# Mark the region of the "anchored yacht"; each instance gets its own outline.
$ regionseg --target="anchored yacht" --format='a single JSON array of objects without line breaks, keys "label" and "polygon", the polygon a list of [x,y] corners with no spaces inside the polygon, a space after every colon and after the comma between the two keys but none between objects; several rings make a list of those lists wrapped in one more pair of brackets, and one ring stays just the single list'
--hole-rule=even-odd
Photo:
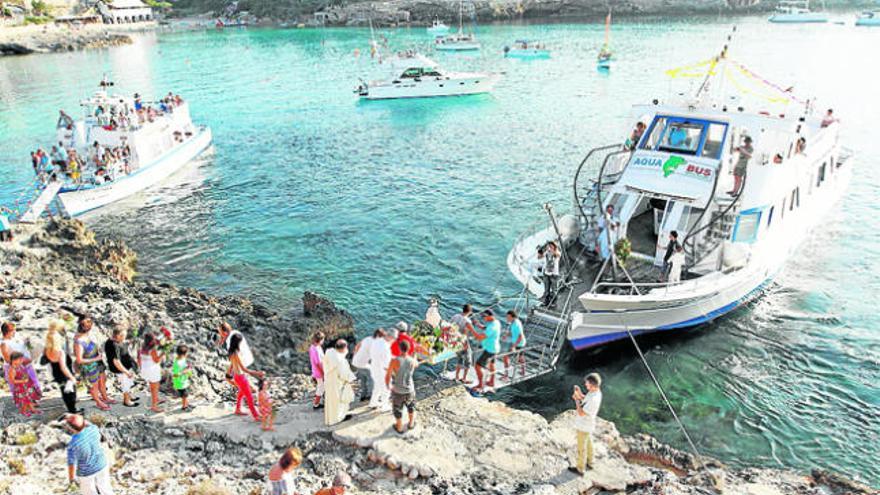
[{"label": "anchored yacht", "polygon": [[108,205],[151,187],[172,174],[207,149],[213,140],[209,127],[192,124],[188,104],[179,97],[171,94],[154,103],[142,102],[138,96],[132,97],[109,94],[109,89],[113,84],[105,79],[101,82],[100,89],[90,98],[81,102],[84,114],[83,119],[75,120],[62,112],[57,125],[55,153],[50,162],[36,169],[39,186],[36,197],[29,203],[28,210],[21,216],[21,221],[34,221],[57,198],[62,214],[76,216]]},{"label": "anchored yacht", "polygon": [[[680,103],[634,105],[630,123],[635,130],[626,143],[596,147],[585,157],[574,176],[574,213],[559,217],[548,204],[549,221],[519,238],[506,259],[511,272],[531,294],[540,295],[545,291],[540,276],[543,249],[551,242],[562,246],[561,275],[554,300],[533,310],[540,320],[561,322],[574,349],[583,349],[640,334],[689,328],[722,316],[762,293],[811,230],[843,195],[852,174],[853,157],[839,142],[839,122],[813,114],[813,105],[764,80],[739,63],[726,59],[726,51],[703,66],[705,79],[697,94]],[[736,85],[763,85],[769,99],[750,107],[726,94],[712,102],[708,92],[718,77],[737,77]],[[681,276],[669,276],[664,267],[669,247],[678,255]],[[796,113],[776,113],[768,110],[770,104],[798,109]],[[672,240],[672,231],[677,232],[680,252]],[[688,66],[686,75],[693,76],[697,66]]]},{"label": "anchored yacht", "polygon": [[364,82],[354,90],[361,98],[371,100],[386,99],[470,95],[491,92],[500,77],[493,73],[480,73],[448,72],[439,67],[435,62],[415,52],[408,51],[399,53],[389,61],[393,71],[393,78],[389,80]]},{"label": "anchored yacht", "polygon": [[856,26],[866,26],[875,27],[880,26],[880,11],[867,11],[860,14],[857,19],[855,23]]},{"label": "anchored yacht", "polygon": [[435,36],[442,36],[447,34],[450,30],[449,26],[444,23],[439,19],[435,18],[432,23],[427,29],[428,34]]},{"label": "anchored yacht", "polygon": [[815,12],[810,9],[808,0],[781,0],[777,6],[775,12],[769,19],[770,22],[779,23],[824,23],[828,22],[828,16],[821,12]]},{"label": "anchored yacht", "polygon": [[455,52],[464,51],[475,51],[480,49],[480,45],[476,38],[475,33],[465,34],[463,27],[463,1],[459,1],[459,28],[457,33],[450,35],[435,37],[435,49],[439,51]]},{"label": "anchored yacht", "polygon": [[504,56],[508,58],[531,59],[545,59],[550,58],[552,52],[542,43],[521,39],[515,41],[513,45],[504,47]]}]

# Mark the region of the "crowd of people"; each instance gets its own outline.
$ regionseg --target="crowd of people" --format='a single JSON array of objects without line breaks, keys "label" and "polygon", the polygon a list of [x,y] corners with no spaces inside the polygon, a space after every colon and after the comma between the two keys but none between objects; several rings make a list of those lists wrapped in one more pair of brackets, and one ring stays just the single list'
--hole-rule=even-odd
[{"label": "crowd of people", "polygon": [[31,160],[35,175],[45,184],[65,176],[75,183],[88,183],[99,184],[112,181],[121,176],[127,175],[132,172],[132,152],[130,146],[126,145],[111,147],[102,146],[98,141],[94,141],[87,151],[85,155],[81,154],[73,147],[67,147],[60,141],[47,152],[41,148],[31,152]]},{"label": "crowd of people", "polygon": [[[108,463],[100,444],[102,438],[97,426],[84,419],[84,409],[78,406],[77,385],[84,384],[96,408],[106,411],[119,402],[126,407],[140,407],[139,399],[133,392],[137,380],[145,382],[149,397],[146,407],[156,413],[164,412],[160,383],[168,380],[182,411],[190,411],[189,392],[195,371],[187,344],[176,342],[171,331],[165,326],[130,339],[126,327],[118,324],[103,343],[98,339],[93,318],[63,310],[48,323],[42,356],[31,355],[32,343],[19,337],[14,322],[3,322],[0,343],[4,375],[17,410],[25,417],[43,414],[39,407],[44,394],[34,364],[48,365],[53,382],[57,383],[67,413],[63,419],[71,435],[67,454],[70,481],[78,483],[83,494],[113,494]],[[334,425],[350,419],[356,390],[362,400],[369,400],[369,408],[380,413],[392,413],[392,429],[401,435],[416,428],[417,397],[414,376],[421,363],[409,325],[402,321],[387,329],[380,328],[356,344],[349,364],[349,343],[342,338],[325,347],[325,335],[319,331],[312,336],[309,355],[315,387],[312,408],[323,411],[325,425]],[[513,310],[506,313],[506,332],[491,309],[483,310],[477,319],[468,303],[450,320],[469,337],[466,347],[458,352],[455,380],[465,382],[472,366],[477,376],[476,392],[494,387],[498,354],[509,350],[503,357],[507,372],[515,373],[518,364],[525,375],[525,358],[520,351],[526,344],[522,323]],[[263,431],[274,431],[275,409],[270,392],[270,382],[265,373],[256,369],[254,355],[244,335],[224,322],[218,326],[216,347],[229,359],[225,379],[236,390],[235,415],[249,415],[241,410],[244,401],[253,420],[259,422]],[[289,448],[269,471],[268,483],[271,494],[293,495],[292,472],[302,463],[302,452]],[[579,410],[594,418],[598,408],[593,381],[588,377],[587,394],[574,391]],[[346,473],[339,472],[330,486],[315,495],[341,495],[352,482]],[[579,422],[578,446],[584,446],[587,466],[592,462],[589,435],[588,419]],[[119,400],[112,398],[107,383],[113,381],[121,393]],[[482,349],[474,362],[472,346]],[[257,381],[255,398],[251,378]]]}]

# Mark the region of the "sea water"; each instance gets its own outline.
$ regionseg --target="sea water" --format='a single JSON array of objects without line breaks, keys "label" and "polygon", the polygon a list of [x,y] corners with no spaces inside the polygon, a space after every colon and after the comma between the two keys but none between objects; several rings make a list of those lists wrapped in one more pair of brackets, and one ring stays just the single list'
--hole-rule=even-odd
[{"label": "sea water", "polygon": [[[387,76],[387,67],[370,58],[368,29],[238,30],[159,33],[138,38],[133,45],[103,50],[0,59],[0,204],[18,199],[31,177],[28,151],[52,143],[58,108],[77,115],[77,102],[93,92],[106,73],[121,91],[155,97],[174,90],[190,102],[194,121],[212,126],[215,148],[165,185],[88,220],[103,235],[122,236],[139,252],[142,275],[221,293],[245,294],[283,311],[307,288],[324,294],[352,312],[361,331],[423,316],[428,296],[441,295],[446,316],[465,301],[484,306],[520,293],[521,288],[507,272],[505,258],[517,234],[547,220],[541,206],[548,201],[561,213],[570,207],[572,175],[589,148],[625,139],[629,106],[691,90],[695,81],[669,80],[664,71],[718,54],[733,23],[739,26],[729,54],[764,76],[834,109],[844,124],[843,142],[859,154],[851,190],[841,203],[828,206],[829,214],[761,299],[712,324],[680,336],[642,339],[649,361],[701,451],[735,465],[826,467],[880,486],[877,449],[880,444],[880,356],[876,299],[880,285],[880,214],[877,207],[880,98],[876,54],[880,31],[844,25],[778,26],[759,17],[617,19],[611,33],[616,62],[610,72],[597,72],[594,59],[604,36],[600,19],[554,24],[505,24],[479,27],[480,54],[432,54],[447,69],[504,72],[493,95],[460,98],[359,103],[352,92],[360,80]],[[550,416],[571,407],[570,390],[588,371],[599,370],[606,380],[602,414],[626,433],[645,431],[682,448],[685,443],[632,349],[626,344],[567,357],[559,372],[498,395],[511,403]],[[541,40],[554,52],[550,60],[504,60],[502,48],[521,38]],[[381,30],[392,49],[429,48],[430,40],[423,28]]]}]

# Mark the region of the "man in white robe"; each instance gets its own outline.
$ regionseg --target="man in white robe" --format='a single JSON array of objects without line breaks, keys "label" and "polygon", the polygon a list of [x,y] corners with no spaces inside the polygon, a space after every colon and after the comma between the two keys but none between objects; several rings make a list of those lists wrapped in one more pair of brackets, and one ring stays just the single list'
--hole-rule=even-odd
[{"label": "man in white robe", "polygon": [[345,357],[348,351],[348,343],[344,340],[339,338],[333,349],[329,349],[325,354],[323,362],[325,391],[325,425],[334,425],[350,418],[349,411],[354,395],[352,385],[357,379]]},{"label": "man in white robe", "polygon": [[393,357],[391,351],[391,345],[398,339],[398,331],[392,328],[391,330],[384,332],[382,336],[374,340],[371,348],[370,361],[370,371],[373,384],[373,391],[370,402],[370,407],[385,411],[391,409],[390,398],[390,391],[385,382],[385,375]]}]

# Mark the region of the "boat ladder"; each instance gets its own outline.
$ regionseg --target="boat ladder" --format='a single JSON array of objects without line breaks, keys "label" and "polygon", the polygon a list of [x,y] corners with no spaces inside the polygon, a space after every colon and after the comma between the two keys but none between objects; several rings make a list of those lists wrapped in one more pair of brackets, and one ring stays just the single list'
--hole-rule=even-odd
[{"label": "boat ladder", "polygon": [[[498,354],[496,358],[496,377],[494,389],[496,390],[521,383],[554,371],[567,337],[572,300],[574,299],[574,291],[568,289],[561,313],[542,307],[535,307],[529,313],[526,319],[523,330],[527,343],[525,349]],[[505,369],[502,362],[505,357],[509,357],[510,369]],[[519,361],[520,353],[525,357],[524,372],[523,365]]]},{"label": "boat ladder", "polygon": [[46,184],[40,191],[38,188],[38,194],[35,199],[31,202],[27,210],[21,216],[18,220],[21,223],[35,223],[47,209],[55,198],[62,185],[61,181],[53,181]]}]

